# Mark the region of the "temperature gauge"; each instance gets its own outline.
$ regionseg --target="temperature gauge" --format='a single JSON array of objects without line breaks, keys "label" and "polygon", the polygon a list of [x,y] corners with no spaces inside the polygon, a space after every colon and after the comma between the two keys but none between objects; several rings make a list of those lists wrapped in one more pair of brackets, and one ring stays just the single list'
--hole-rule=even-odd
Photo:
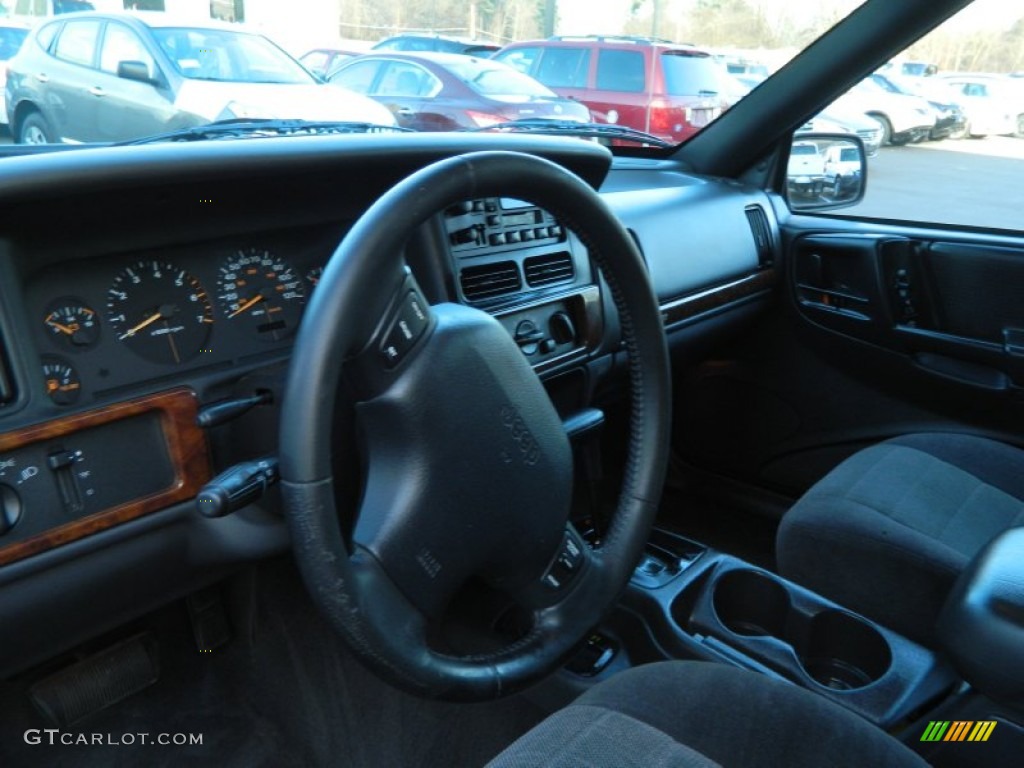
[{"label": "temperature gauge", "polygon": [[81,301],[71,297],[68,297],[51,302],[44,320],[44,325],[49,335],[58,346],[67,349],[85,349],[93,346],[98,341],[100,328],[98,314]]},{"label": "temperature gauge", "polygon": [[76,370],[67,362],[56,356],[44,356],[42,360],[46,395],[57,405],[69,405],[74,403],[78,400],[81,393],[81,380]]}]

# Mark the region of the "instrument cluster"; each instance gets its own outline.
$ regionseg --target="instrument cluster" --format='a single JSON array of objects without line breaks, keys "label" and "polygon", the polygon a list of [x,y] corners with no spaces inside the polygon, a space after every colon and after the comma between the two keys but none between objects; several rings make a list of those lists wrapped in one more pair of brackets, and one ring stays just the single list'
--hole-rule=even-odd
[{"label": "instrument cluster", "polygon": [[38,343],[42,390],[56,406],[75,405],[85,392],[94,395],[172,373],[263,355],[271,356],[293,337],[325,264],[338,240],[338,233],[304,232],[253,239],[249,242],[220,242],[113,257],[85,258],[53,265],[29,276],[25,295]]}]

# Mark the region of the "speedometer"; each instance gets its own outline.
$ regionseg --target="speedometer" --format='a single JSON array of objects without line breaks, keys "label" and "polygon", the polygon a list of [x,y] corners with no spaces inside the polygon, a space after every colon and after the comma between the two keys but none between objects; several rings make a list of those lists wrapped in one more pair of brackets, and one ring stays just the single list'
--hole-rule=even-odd
[{"label": "speedometer", "polygon": [[184,270],[158,260],[139,262],[123,270],[116,276],[108,293],[107,307],[108,319],[118,340],[146,359],[161,363],[181,363],[198,354],[205,346],[213,319],[213,311],[207,295],[197,279]]},{"label": "speedometer", "polygon": [[227,320],[249,327],[259,338],[271,341],[279,340],[293,333],[300,321],[305,301],[305,287],[303,279],[289,262],[265,249],[253,248],[239,251],[227,258],[221,267],[218,279],[218,297]]}]

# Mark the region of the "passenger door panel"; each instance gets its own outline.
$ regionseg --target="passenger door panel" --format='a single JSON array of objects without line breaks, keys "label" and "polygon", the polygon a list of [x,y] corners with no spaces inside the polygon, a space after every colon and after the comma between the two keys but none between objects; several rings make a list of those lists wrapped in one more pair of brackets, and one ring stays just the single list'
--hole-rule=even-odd
[{"label": "passenger door panel", "polygon": [[720,475],[795,498],[846,455],[871,443],[905,432],[946,430],[979,434],[1024,445],[1024,238],[857,221],[831,217],[781,214],[787,283],[778,308],[753,331],[686,373],[677,385],[676,448],[689,463]]}]

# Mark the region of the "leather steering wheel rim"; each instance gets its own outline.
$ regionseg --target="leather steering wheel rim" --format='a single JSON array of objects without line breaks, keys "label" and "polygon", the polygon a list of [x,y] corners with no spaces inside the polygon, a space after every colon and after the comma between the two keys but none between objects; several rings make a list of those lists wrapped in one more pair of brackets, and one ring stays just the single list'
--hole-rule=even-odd
[{"label": "leather steering wheel rim", "polygon": [[[284,504],[297,563],[314,602],[352,651],[388,682],[422,696],[463,700],[486,700],[523,688],[556,668],[622,592],[639,557],[658,508],[669,448],[670,368],[659,308],[636,244],[596,192],[567,170],[547,160],[516,152],[478,152],[441,160],[409,176],[377,200],[346,235],[332,257],[311,300],[295,344],[282,408],[280,463]],[[381,363],[382,340],[407,297],[417,295],[402,258],[402,247],[415,228],[452,204],[484,197],[522,198],[547,210],[579,237],[603,275],[618,312],[629,367],[630,409],[626,468],[617,507],[601,547],[583,552],[583,566],[562,592],[545,598],[534,586],[544,574],[536,568],[556,554],[569,511],[564,486],[571,486],[571,454],[553,406],[515,344],[488,314],[459,305],[436,305],[420,338],[394,370]],[[497,652],[467,656],[447,655],[428,646],[425,630],[435,596],[430,591],[450,573],[492,567],[497,581],[506,580],[514,594],[529,595],[534,627],[523,637]],[[338,521],[331,457],[332,421],[344,362],[346,379],[369,380],[367,401],[359,406],[372,428],[363,428],[371,447],[367,466],[385,465],[396,491],[381,495],[388,482],[368,481],[360,514],[379,521],[365,542],[347,546]],[[530,492],[531,473],[547,471],[561,489],[543,497],[523,495],[523,507],[542,497],[554,500],[531,521],[526,511],[491,516],[475,527],[465,521],[467,509],[443,519],[446,505],[461,503],[446,493],[447,482],[428,487],[431,451],[447,451],[445,467],[454,460],[493,478],[474,486],[473,512],[505,501],[488,493]],[[418,424],[420,410],[438,398],[417,398],[416,386],[461,388],[467,379],[493,370],[492,384],[479,387],[460,404],[440,404],[436,423]],[[422,511],[408,516],[437,546],[416,550],[401,536],[402,506],[411,494]],[[460,419],[458,407],[468,408],[479,399],[486,418],[499,404],[504,426],[495,418]],[[510,430],[515,442],[490,465],[491,447]],[[440,529],[489,537],[485,543],[449,541]],[[435,428],[453,420],[466,437],[455,441]],[[459,370],[465,359],[479,360],[479,368]],[[492,389],[505,387],[506,376],[515,382],[489,400]],[[382,498],[396,509],[378,509]],[[440,514],[446,525],[432,524]]]}]

